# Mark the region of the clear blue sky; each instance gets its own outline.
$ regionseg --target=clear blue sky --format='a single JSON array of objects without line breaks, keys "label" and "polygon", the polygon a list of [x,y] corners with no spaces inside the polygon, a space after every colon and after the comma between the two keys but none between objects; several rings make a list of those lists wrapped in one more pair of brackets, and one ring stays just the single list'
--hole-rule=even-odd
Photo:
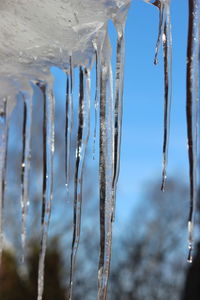
[{"label": "clear blue sky", "polygon": [[[125,84],[124,89],[124,102],[123,125],[122,143],[121,166],[120,176],[118,185],[117,208],[117,224],[123,223],[123,217],[126,217],[130,210],[141,198],[146,186],[146,182],[161,178],[162,160],[163,120],[163,96],[164,92],[163,79],[162,49],[160,49],[159,62],[158,66],[154,66],[153,61],[158,30],[158,10],[153,6],[147,4],[140,0],[133,0],[128,16],[126,30]],[[171,129],[169,151],[168,178],[176,175],[178,181],[183,181],[187,180],[188,173],[187,150],[186,128],[185,111],[185,78],[187,27],[187,0],[172,0],[171,12],[173,47],[173,86],[171,116]],[[56,94],[60,96],[65,86],[65,75],[55,70],[56,78]],[[114,33],[110,39],[114,41]],[[92,145],[92,139],[90,139],[90,145]]]},{"label": "clear blue sky", "polygon": [[[140,198],[143,189],[145,189],[145,181],[157,178],[161,178],[162,158],[163,120],[163,75],[162,50],[161,48],[158,67],[153,65],[153,60],[158,29],[158,9],[139,0],[133,0],[132,4],[128,17],[126,31],[126,54],[125,75],[124,98],[123,133],[122,143],[121,174],[120,173],[118,200],[123,202],[123,207],[130,207],[132,203]],[[187,27],[187,0],[172,0],[171,11],[173,50],[173,87],[171,115],[171,129],[169,151],[168,178],[176,174],[177,180],[182,181],[187,177],[188,166],[187,159],[186,122],[185,117],[185,78]],[[118,207],[118,212],[122,211],[120,203]]]}]

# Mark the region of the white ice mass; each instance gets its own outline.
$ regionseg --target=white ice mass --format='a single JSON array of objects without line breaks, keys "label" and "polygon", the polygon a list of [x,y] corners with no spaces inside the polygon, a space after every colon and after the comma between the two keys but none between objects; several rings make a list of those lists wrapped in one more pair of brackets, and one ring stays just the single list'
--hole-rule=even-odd
[{"label": "white ice mass", "polygon": [[[90,89],[91,83],[90,72],[92,67],[96,66],[96,87],[95,104],[97,121],[97,107],[99,107],[100,122],[99,143],[99,192],[100,230],[100,250],[98,274],[98,300],[106,300],[111,255],[112,233],[112,225],[114,221],[116,193],[120,162],[121,131],[123,98],[124,40],[124,29],[128,10],[131,0],[12,0],[4,1],[0,0],[0,7],[0,108],[0,257],[3,249],[3,215],[9,124],[16,97],[20,92],[23,103],[23,121],[21,175],[21,239],[23,252],[26,248],[26,222],[29,200],[29,174],[31,159],[31,151],[30,147],[32,116],[32,88],[34,84],[40,88],[43,98],[42,106],[43,110],[43,155],[42,216],[42,232],[38,276],[38,300],[42,300],[44,284],[44,268],[51,209],[53,180],[54,128],[54,109],[55,101],[53,93],[53,81],[50,71],[51,66],[57,66],[66,72],[66,98],[65,159],[66,183],[67,189],[69,184],[69,162],[73,108],[74,67],[79,67],[79,101],[74,182],[74,217],[69,288],[70,292],[69,299],[72,300],[76,257],[80,236],[83,170],[88,139],[90,132]],[[189,239],[189,255],[188,260],[192,261],[194,209],[196,199],[197,145],[198,134],[197,129],[198,120],[197,107],[199,95],[198,84],[200,9],[199,0],[190,0],[189,5],[189,20],[187,66],[187,110],[188,142],[190,173],[190,210],[188,223]],[[170,112],[172,81],[171,75],[172,61],[172,45],[170,15],[170,0],[145,0],[159,9],[160,14],[158,36],[154,63],[157,64],[157,56],[160,45],[163,45],[164,69],[164,130],[162,191],[165,187],[168,148],[169,140]],[[113,73],[111,61],[111,46],[108,31],[108,20],[113,21],[117,33],[116,66]]]},{"label": "white ice mass", "polygon": [[0,38],[1,42],[0,49],[0,78],[2,85],[0,97],[15,97],[20,90],[27,90],[31,89],[29,81],[33,80],[49,81],[49,68],[52,66],[58,66],[65,70],[69,69],[69,59],[71,55],[73,59],[73,66],[81,65],[87,67],[91,66],[94,59],[94,44],[100,46],[105,36],[108,20],[111,19],[116,22],[123,22],[124,15],[128,8],[130,0],[115,0],[111,1],[101,0],[100,1],[92,0],[83,1],[79,0],[45,0],[41,1],[21,0],[0,1]]}]

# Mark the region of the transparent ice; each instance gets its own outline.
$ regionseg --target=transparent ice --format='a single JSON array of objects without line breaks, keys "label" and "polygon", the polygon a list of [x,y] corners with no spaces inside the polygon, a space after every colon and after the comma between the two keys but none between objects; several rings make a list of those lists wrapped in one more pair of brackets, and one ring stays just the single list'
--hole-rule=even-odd
[{"label": "transparent ice", "polygon": [[[98,272],[98,300],[106,300],[110,267],[112,244],[112,228],[115,216],[116,191],[120,166],[120,155],[122,120],[124,71],[124,36],[125,24],[130,0],[56,0],[34,0],[10,0],[0,4],[0,41],[0,79],[1,83],[0,98],[0,258],[3,250],[3,221],[4,197],[6,185],[6,170],[9,123],[16,100],[16,95],[21,94],[20,98],[23,103],[22,153],[21,164],[21,213],[22,227],[21,234],[23,258],[26,247],[26,224],[29,202],[29,189],[31,182],[29,175],[31,160],[31,151],[30,147],[32,116],[32,86],[37,84],[44,98],[41,105],[43,113],[43,167],[41,237],[41,244],[38,273],[38,300],[42,300],[44,285],[44,270],[53,191],[54,122],[54,111],[55,101],[53,93],[53,85],[50,69],[53,65],[59,67],[66,73],[65,146],[65,168],[66,198],[68,198],[69,190],[71,138],[73,123],[74,68],[79,67],[79,93],[78,126],[76,141],[76,149],[74,181],[74,195],[73,230],[69,289],[70,293],[69,299],[73,299],[73,291],[75,276],[76,257],[80,239],[83,173],[87,146],[90,133],[90,102],[91,70],[96,64],[95,120],[94,137],[94,148],[97,135],[98,110],[100,115],[99,150],[99,204],[100,226],[100,248]],[[190,209],[188,223],[188,237],[189,249],[188,262],[192,261],[194,214],[197,190],[198,101],[199,97],[199,46],[200,24],[200,5],[198,0],[190,0],[189,5],[189,19],[187,65],[187,114],[188,144],[190,179]],[[159,26],[154,63],[158,64],[158,53],[161,43],[163,47],[164,71],[164,130],[163,153],[162,191],[165,187],[168,153],[172,80],[172,45],[170,11],[170,0],[145,0],[159,9]],[[108,22],[110,18],[115,26],[117,34],[115,77],[113,80],[113,67],[111,63],[112,49],[108,32]]]}]

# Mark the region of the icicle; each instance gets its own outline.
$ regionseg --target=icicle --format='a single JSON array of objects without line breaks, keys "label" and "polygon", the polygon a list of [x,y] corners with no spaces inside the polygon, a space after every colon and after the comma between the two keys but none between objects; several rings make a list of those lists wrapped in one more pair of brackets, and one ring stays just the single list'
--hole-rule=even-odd
[{"label": "icicle", "polygon": [[71,141],[71,137],[73,122],[73,67],[72,58],[70,55],[70,77],[67,73],[66,95],[66,117],[65,136],[65,163],[66,183],[67,191],[68,193],[69,186],[69,182],[70,162],[70,155]]},{"label": "icicle", "polygon": [[40,255],[39,259],[38,278],[38,293],[37,300],[42,300],[43,291],[44,287],[44,264],[47,244],[48,232],[51,210],[52,195],[53,185],[53,165],[54,143],[54,100],[53,91],[48,89],[45,84],[39,84],[40,88],[43,94],[44,100],[44,115],[43,132],[44,136],[43,137],[44,155],[43,164],[44,162],[43,170],[44,174],[43,191],[42,219],[42,234]]},{"label": "icicle", "polygon": [[1,261],[3,246],[3,216],[4,198],[5,194],[6,178],[6,168],[7,156],[8,136],[8,130],[7,109],[7,100],[5,97],[0,103],[0,264],[1,266]]},{"label": "icicle", "polygon": [[70,88],[71,94],[73,92],[74,80],[74,72],[73,59],[71,54],[70,57],[70,62],[69,60],[70,66]]},{"label": "icicle", "polygon": [[47,177],[46,179],[47,173],[47,133],[47,127],[46,129],[47,123],[47,110],[46,105],[47,107],[46,90],[46,85],[44,84],[40,84],[40,88],[43,95],[43,175],[42,194],[42,207],[41,222],[42,226],[44,222],[45,207],[46,197],[46,189]]},{"label": "icicle", "polygon": [[23,97],[24,105],[23,119],[22,138],[23,142],[22,149],[22,154],[21,175],[21,194],[22,226],[21,236],[22,248],[22,261],[24,261],[25,246],[26,240],[26,221],[29,202],[29,176],[31,152],[30,148],[31,136],[32,113],[32,97],[27,97],[27,96],[23,94],[22,97]]},{"label": "icicle", "polygon": [[67,78],[66,83],[66,115],[65,132],[65,167],[66,185],[68,189],[68,177],[69,171],[68,173],[69,163],[69,150],[70,146],[69,135],[68,129],[69,131],[69,105],[70,107],[69,100],[69,76],[70,75],[66,74]]},{"label": "icicle", "polygon": [[164,128],[163,149],[163,160],[162,179],[161,190],[163,191],[165,190],[166,178],[166,173],[168,157],[169,133],[170,135],[170,112],[171,108],[172,86],[172,39],[171,34],[170,9],[169,4],[167,4],[166,7],[166,20],[164,26],[164,30],[162,39],[163,43],[164,68],[164,83],[165,87],[164,100]]},{"label": "icicle", "polygon": [[112,95],[110,94],[111,90],[110,86],[111,86],[112,75],[110,65],[110,59],[111,51],[108,37],[105,38],[104,47],[101,59],[100,86],[100,155],[99,166],[100,206],[100,251],[98,275],[98,300],[105,300],[107,292],[111,256],[112,236],[112,210],[113,206],[112,197],[112,186],[113,164],[113,120],[112,116],[113,110]]},{"label": "icicle", "polygon": [[[69,293],[70,291],[69,299],[72,300],[73,285],[75,266],[76,256],[78,248],[80,238],[81,220],[82,193],[83,172],[84,168],[86,150],[89,136],[90,126],[90,71],[86,69],[83,71],[82,67],[80,67],[80,76],[79,99],[79,119],[77,139],[76,154],[75,172],[74,183],[74,216],[73,233],[72,246],[71,257],[70,278],[70,282]],[[84,83],[86,77],[86,95],[84,95]]]},{"label": "icicle", "polygon": [[159,9],[159,28],[158,37],[156,45],[156,50],[154,60],[154,64],[157,65],[158,63],[158,54],[161,42],[162,40],[163,47],[164,69],[164,84],[165,88],[164,97],[164,127],[163,148],[163,152],[162,173],[162,177],[161,190],[164,191],[166,183],[166,177],[167,177],[166,173],[168,158],[169,132],[170,134],[170,114],[171,106],[172,72],[172,40],[171,33],[170,10],[170,0],[158,0],[154,1],[145,1],[150,2]]},{"label": "icicle", "polygon": [[[86,135],[86,147],[89,139],[90,133],[90,101],[91,85],[91,77],[90,70],[86,68],[85,67],[85,71],[86,83],[86,99],[87,103],[86,104],[87,120],[87,127],[88,127]],[[85,151],[86,153],[86,148]]]},{"label": "icicle", "polygon": [[199,64],[199,44],[200,40],[199,36],[200,32],[200,4],[198,0],[189,0],[188,4],[189,6],[189,21],[188,34],[187,57],[187,100],[186,107],[187,125],[188,147],[189,166],[190,188],[190,206],[188,222],[188,246],[189,250],[188,257],[188,262],[192,262],[193,237],[194,219],[194,210],[196,201],[197,191],[197,146],[198,124],[198,112],[199,90],[199,79],[198,72]]},{"label": "icicle", "polygon": [[114,122],[114,150],[113,163],[114,167],[113,174],[112,190],[113,195],[112,214],[112,221],[114,221],[115,217],[115,213],[116,191],[119,174],[120,164],[120,160],[121,138],[122,121],[123,105],[123,94],[124,72],[124,27],[125,23],[119,28],[117,27],[118,32],[117,49],[116,73],[115,96]]},{"label": "icicle", "polygon": [[100,56],[98,52],[98,48],[96,44],[94,44],[96,60],[96,82],[95,99],[95,104],[94,102],[95,110],[95,119],[94,132],[93,149],[93,159],[95,159],[95,153],[96,137],[97,125],[97,121],[98,105],[99,105],[98,101],[99,97],[98,98],[99,92],[99,77],[100,67],[100,63],[99,58]]},{"label": "icicle", "polygon": [[163,37],[164,31],[165,22],[166,16],[165,12],[166,4],[168,0],[159,0],[155,1],[148,1],[150,2],[157,7],[158,7],[159,11],[159,29],[157,41],[156,46],[154,61],[154,64],[157,65],[158,63],[158,55],[161,42]]}]

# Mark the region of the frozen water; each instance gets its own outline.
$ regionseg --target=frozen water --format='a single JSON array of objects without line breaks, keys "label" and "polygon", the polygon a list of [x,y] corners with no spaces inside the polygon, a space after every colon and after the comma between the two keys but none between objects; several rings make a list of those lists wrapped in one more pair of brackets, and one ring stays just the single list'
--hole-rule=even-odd
[{"label": "frozen water", "polygon": [[52,89],[42,83],[43,84],[39,83],[41,89],[43,93],[44,103],[43,140],[43,153],[44,157],[43,162],[43,184],[42,219],[42,230],[41,245],[39,261],[38,278],[38,300],[42,300],[43,291],[44,287],[44,269],[45,257],[47,245],[48,233],[48,229],[50,220],[51,210],[52,195],[53,189],[53,165],[54,143],[54,98]]},{"label": "frozen water", "polygon": [[73,119],[73,69],[71,57],[70,58],[70,76],[67,72],[66,93],[66,113],[65,140],[65,167],[66,183],[67,191],[68,193],[69,185],[69,180],[70,160],[70,154],[71,138]]},{"label": "frozen water", "polygon": [[197,147],[198,141],[198,125],[199,111],[198,107],[199,103],[199,64],[200,22],[200,2],[197,0],[189,1],[189,13],[188,36],[187,61],[187,99],[186,108],[187,124],[188,146],[189,167],[190,185],[190,207],[188,221],[188,249],[189,247],[188,261],[192,263],[193,236],[194,220],[194,211],[196,203],[197,191],[197,155],[198,151]]},{"label": "frozen water", "polygon": [[[106,295],[110,264],[112,236],[112,224],[114,216],[116,189],[119,171],[122,113],[124,49],[124,29],[126,17],[130,0],[89,0],[85,1],[77,0],[46,0],[42,1],[11,0],[0,4],[0,24],[1,28],[0,37],[0,79],[2,86],[0,93],[1,104],[3,112],[1,116],[1,186],[0,219],[1,251],[3,235],[2,227],[5,180],[8,118],[15,104],[15,97],[21,90],[24,100],[22,139],[21,185],[22,230],[21,234],[23,253],[25,248],[26,232],[26,222],[29,200],[29,179],[32,101],[31,97],[32,89],[31,82],[38,85],[43,95],[43,175],[42,198],[42,232],[38,274],[38,300],[42,299],[44,284],[44,267],[51,210],[53,179],[54,127],[54,98],[52,92],[52,79],[49,71],[51,66],[61,67],[66,73],[66,113],[65,136],[65,168],[67,192],[69,187],[71,136],[73,121],[73,71],[74,67],[80,66],[79,112],[78,117],[79,121],[77,137],[74,183],[74,227],[72,243],[70,281],[70,299],[72,299],[72,293],[76,256],[80,237],[82,192],[83,171],[86,149],[90,131],[90,70],[96,58],[95,124],[97,124],[97,108],[100,101],[100,222],[100,254],[98,278],[99,285],[98,300],[105,299]],[[114,99],[111,60],[111,48],[107,31],[107,22],[111,19],[115,25],[118,34],[115,94],[115,102]],[[94,141],[96,138],[96,131],[97,125],[95,125]]]},{"label": "frozen water", "polygon": [[2,102],[0,102],[0,153],[0,263],[1,265],[1,261],[3,246],[3,215],[4,201],[4,197],[6,181],[6,166],[7,156],[8,136],[8,129],[7,108],[7,100],[5,97]]},{"label": "frozen water", "polygon": [[80,77],[79,106],[79,119],[77,139],[76,156],[75,170],[74,183],[74,217],[73,234],[72,245],[71,258],[70,281],[70,294],[69,298],[72,299],[73,283],[76,255],[78,248],[80,237],[81,217],[82,195],[82,190],[83,174],[85,159],[86,149],[88,141],[90,129],[90,71],[87,69],[83,70],[80,66]]},{"label": "frozen water", "polygon": [[115,216],[115,211],[116,191],[119,174],[120,160],[121,137],[122,123],[123,98],[123,94],[124,72],[124,34],[125,20],[121,22],[118,23],[118,19],[115,20],[118,35],[117,44],[117,56],[116,67],[115,94],[115,98],[114,121],[114,146],[113,165],[112,194],[113,201],[112,208],[112,219],[114,222]]},{"label": "frozen water", "polygon": [[32,95],[22,95],[24,104],[23,122],[22,139],[22,153],[21,174],[21,198],[22,220],[22,229],[21,233],[22,247],[22,260],[24,260],[24,254],[26,239],[26,223],[27,213],[29,202],[29,178],[30,162],[31,156],[30,149],[31,135],[32,113]]},{"label": "frozen water", "polygon": [[0,25],[1,29],[0,36],[1,43],[0,48],[0,78],[2,85],[0,93],[0,98],[9,95],[10,97],[15,96],[19,90],[30,90],[29,80],[39,80],[48,81],[49,71],[49,67],[54,66],[58,66],[64,69],[68,69],[71,55],[73,58],[73,65],[90,65],[93,58],[94,52],[93,42],[102,41],[102,36],[105,35],[107,21],[114,18],[120,10],[130,2],[130,0],[114,0],[110,1],[102,0],[89,0],[85,1],[77,0],[46,0],[42,1],[38,0],[34,1],[28,0],[9,0],[0,3]]},{"label": "frozen water", "polygon": [[99,259],[98,282],[98,300],[102,300],[106,299],[111,255],[112,233],[113,198],[112,193],[113,157],[113,125],[112,118],[113,106],[112,83],[111,54],[111,48],[108,37],[106,36],[102,51],[101,59],[100,82],[100,147],[99,170],[100,184],[99,188],[100,200],[100,255]]},{"label": "frozen water", "polygon": [[171,32],[170,9],[170,0],[158,0],[154,1],[146,0],[155,6],[159,9],[159,26],[158,35],[154,60],[154,64],[157,65],[158,63],[158,57],[159,49],[162,42],[163,48],[164,70],[164,90],[165,88],[164,95],[164,127],[163,148],[163,159],[162,178],[161,191],[165,191],[166,180],[167,176],[168,151],[169,142],[170,122],[171,99],[172,95],[172,39]]},{"label": "frozen water", "polygon": [[[73,121],[73,92],[74,80],[73,69],[78,66],[80,71],[79,92],[78,129],[77,133],[74,183],[74,214],[69,291],[71,300],[74,282],[76,258],[80,238],[83,172],[87,145],[90,132],[90,70],[96,60],[95,126],[94,133],[94,145],[96,137],[98,107],[100,112],[99,153],[99,189],[100,231],[100,249],[98,273],[98,300],[105,300],[107,291],[110,268],[112,240],[112,227],[114,219],[117,182],[119,174],[123,98],[124,64],[124,32],[126,17],[130,0],[42,0],[9,0],[0,4],[0,79],[1,83],[0,98],[0,236],[0,257],[3,246],[3,209],[5,185],[8,127],[10,114],[15,104],[15,97],[21,91],[24,98],[24,104],[22,140],[21,184],[22,232],[21,236],[23,249],[25,248],[26,230],[26,222],[29,200],[28,201],[29,179],[32,102],[31,98],[32,90],[31,82],[38,85],[43,95],[43,160],[42,211],[42,231],[38,275],[38,300],[42,300],[44,285],[44,269],[51,209],[53,182],[54,126],[54,98],[52,90],[52,79],[49,71],[51,66],[57,66],[64,70],[66,75],[65,169],[67,192],[69,188],[71,137]],[[194,210],[196,195],[196,175],[198,112],[199,82],[198,82],[200,15],[200,5],[198,0],[191,0],[189,7],[189,26],[187,60],[187,108],[188,146],[190,170],[190,210],[188,224],[189,256],[188,261],[192,261]],[[162,184],[162,191],[165,185],[169,136],[171,92],[171,69],[172,49],[170,15],[170,0],[145,0],[158,8],[160,13],[159,30],[154,61],[157,65],[159,46],[163,44],[165,97],[164,112],[163,171]],[[107,22],[111,19],[115,25],[117,33],[116,76],[113,89],[113,74],[111,62],[111,46],[109,40]]]}]

